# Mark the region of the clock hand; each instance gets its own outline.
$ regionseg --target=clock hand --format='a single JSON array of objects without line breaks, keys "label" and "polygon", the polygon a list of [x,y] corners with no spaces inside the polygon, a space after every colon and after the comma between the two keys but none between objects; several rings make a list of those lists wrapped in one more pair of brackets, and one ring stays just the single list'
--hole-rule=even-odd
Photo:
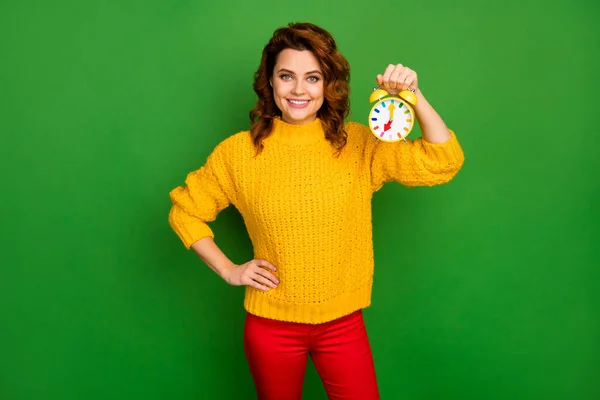
[{"label": "clock hand", "polygon": [[384,132],[390,129],[391,129],[391,127],[393,120],[391,119],[386,123],[384,125]]},{"label": "clock hand", "polygon": [[394,111],[396,107],[393,103],[389,105],[389,116],[390,120],[393,120],[394,118]]}]

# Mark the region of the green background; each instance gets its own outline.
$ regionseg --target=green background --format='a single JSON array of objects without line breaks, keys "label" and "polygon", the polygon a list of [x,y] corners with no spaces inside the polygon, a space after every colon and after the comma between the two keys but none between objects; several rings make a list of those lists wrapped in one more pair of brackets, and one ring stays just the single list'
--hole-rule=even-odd
[{"label": "green background", "polygon": [[[0,2],[0,168],[2,186],[0,296],[0,400],[64,399],[255,399],[254,390],[242,350],[243,288],[231,288],[184,248],[168,225],[169,191],[203,163],[214,146],[230,134],[248,128],[248,112],[256,100],[250,85],[263,48],[274,29],[291,21],[311,21],[329,29],[352,65],[352,120],[365,121],[375,77],[389,63],[402,63],[418,71],[421,90],[459,137],[467,157],[463,169],[448,186],[409,189],[389,183],[374,198],[375,283],[372,307],[365,311],[383,399],[600,399],[600,204],[599,29],[600,6],[593,0],[556,1],[512,0],[490,4],[480,1],[376,2],[362,1],[231,1],[218,4],[195,1],[7,1]],[[212,224],[218,243],[235,262],[246,262],[253,253],[240,215],[231,206]],[[325,399],[324,391],[312,365],[308,366],[304,399]]]}]

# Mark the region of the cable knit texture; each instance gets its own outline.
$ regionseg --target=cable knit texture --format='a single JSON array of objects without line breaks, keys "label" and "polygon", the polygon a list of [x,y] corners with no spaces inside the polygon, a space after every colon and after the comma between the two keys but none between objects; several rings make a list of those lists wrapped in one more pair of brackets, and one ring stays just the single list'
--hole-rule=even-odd
[{"label": "cable knit texture", "polygon": [[374,268],[371,203],[373,193],[381,188],[385,182],[396,181],[407,186],[432,186],[450,181],[460,169],[464,160],[463,152],[453,131],[448,142],[440,144],[429,143],[421,138],[406,142],[388,143],[376,140],[366,125],[350,122],[345,125],[349,140],[339,155],[326,139],[320,119],[305,125],[293,125],[275,118],[273,132],[264,142],[264,151],[257,157],[248,130],[238,133],[224,140],[216,147],[202,167],[188,175],[184,185],[173,189],[170,194],[172,206],[169,216],[171,226],[187,248],[204,237],[214,237],[207,223],[213,221],[221,211],[232,203],[242,215],[253,245],[255,258],[267,260],[275,265],[280,283],[277,288],[265,292],[246,286],[244,306],[251,314],[276,320],[315,324],[330,321],[370,305]]}]

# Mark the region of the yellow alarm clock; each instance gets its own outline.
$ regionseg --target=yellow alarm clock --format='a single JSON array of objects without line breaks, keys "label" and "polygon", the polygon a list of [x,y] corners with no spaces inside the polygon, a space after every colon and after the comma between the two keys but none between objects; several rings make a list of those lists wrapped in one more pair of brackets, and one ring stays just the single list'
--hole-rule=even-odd
[{"label": "yellow alarm clock", "polygon": [[403,90],[398,95],[392,94],[381,88],[375,88],[369,99],[370,103],[375,102],[369,114],[369,127],[377,139],[387,142],[396,142],[401,140],[405,140],[406,136],[410,133],[414,125],[415,118],[415,113],[413,107],[417,102],[417,98],[413,90]]}]

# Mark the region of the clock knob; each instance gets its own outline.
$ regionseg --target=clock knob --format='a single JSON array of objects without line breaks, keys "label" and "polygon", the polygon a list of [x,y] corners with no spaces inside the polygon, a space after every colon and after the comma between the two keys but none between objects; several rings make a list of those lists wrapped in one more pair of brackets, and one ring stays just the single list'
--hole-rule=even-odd
[{"label": "clock knob", "polygon": [[375,89],[375,91],[371,94],[369,98],[369,102],[372,103],[380,99],[381,98],[386,96],[390,94],[385,90],[383,89]]},{"label": "clock knob", "polygon": [[413,105],[416,105],[417,103],[417,97],[414,92],[414,90],[405,90],[401,92],[398,95]]}]

